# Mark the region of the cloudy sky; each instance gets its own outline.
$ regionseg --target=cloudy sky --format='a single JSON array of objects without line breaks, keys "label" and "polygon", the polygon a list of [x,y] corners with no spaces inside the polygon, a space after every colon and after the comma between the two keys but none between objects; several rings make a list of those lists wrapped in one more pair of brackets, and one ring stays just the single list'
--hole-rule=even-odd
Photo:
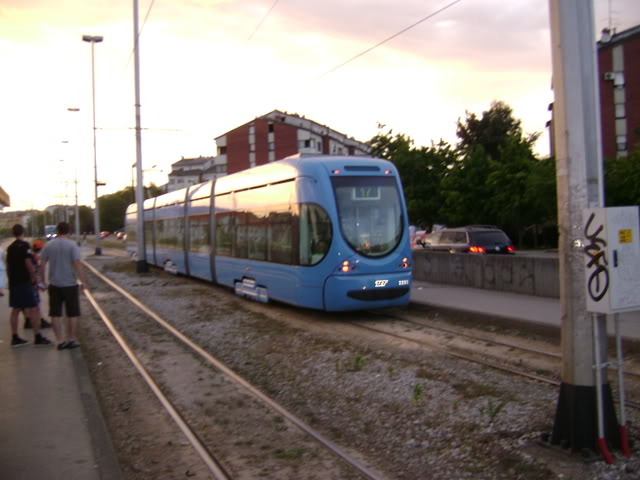
[{"label": "cloudy sky", "polygon": [[[544,132],[549,115],[547,107],[552,100],[548,0],[459,0],[401,0],[139,0],[143,164],[146,182],[164,183],[171,164],[183,157],[215,155],[215,137],[274,109],[298,113],[365,142],[377,133],[378,122],[412,137],[419,146],[443,140],[455,142],[455,122],[468,111],[480,114],[495,100],[507,101],[527,132]],[[0,186],[11,196],[11,211],[74,201],[76,174],[80,204],[93,204],[93,162],[91,45],[82,41],[82,35],[103,35],[105,42],[95,45],[97,160],[99,180],[107,182],[100,193],[110,193],[130,185],[135,159],[135,132],[132,0],[0,0],[0,56],[4,63],[0,80]],[[595,0],[595,32],[609,25],[620,31],[640,24],[640,3],[636,0]],[[341,66],[348,60],[407,27],[448,6],[443,11],[383,45]],[[548,154],[548,137],[545,133],[535,147],[541,156]]]}]

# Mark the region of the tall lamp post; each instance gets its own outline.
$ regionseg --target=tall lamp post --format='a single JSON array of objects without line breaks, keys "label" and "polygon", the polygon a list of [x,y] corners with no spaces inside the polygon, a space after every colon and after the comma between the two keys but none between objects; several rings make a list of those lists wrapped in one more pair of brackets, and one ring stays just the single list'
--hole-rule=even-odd
[{"label": "tall lamp post", "polygon": [[93,139],[94,161],[94,188],[95,198],[94,221],[94,228],[96,237],[95,244],[95,255],[101,255],[100,236],[99,205],[98,200],[98,186],[99,186],[97,174],[96,133],[95,106],[95,77],[94,54],[94,45],[103,41],[103,36],[97,36],[83,35],[82,40],[91,43],[92,78],[93,119]]},{"label": "tall lamp post", "polygon": [[[77,164],[76,162],[75,177],[74,181],[75,185],[75,222],[76,242],[79,246],[81,244],[80,239],[80,227],[79,216],[78,193],[78,187],[77,168]],[[79,112],[81,109],[74,107],[69,107],[66,111],[73,112]]]}]

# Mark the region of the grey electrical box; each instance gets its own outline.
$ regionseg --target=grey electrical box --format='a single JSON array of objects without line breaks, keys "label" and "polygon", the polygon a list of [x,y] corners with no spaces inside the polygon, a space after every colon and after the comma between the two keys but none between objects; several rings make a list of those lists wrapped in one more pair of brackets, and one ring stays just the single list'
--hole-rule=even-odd
[{"label": "grey electrical box", "polygon": [[584,210],[584,238],[585,279],[587,311],[601,313],[615,313],[627,311],[640,310],[640,212],[638,206],[628,207],[593,208]]}]

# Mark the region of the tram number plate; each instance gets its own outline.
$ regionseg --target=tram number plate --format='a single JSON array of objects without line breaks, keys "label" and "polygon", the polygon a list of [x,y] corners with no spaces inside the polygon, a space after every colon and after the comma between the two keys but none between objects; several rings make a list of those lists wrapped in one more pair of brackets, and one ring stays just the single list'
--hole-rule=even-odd
[{"label": "tram number plate", "polygon": [[374,283],[376,288],[383,287],[387,286],[388,280],[375,280],[375,282]]}]

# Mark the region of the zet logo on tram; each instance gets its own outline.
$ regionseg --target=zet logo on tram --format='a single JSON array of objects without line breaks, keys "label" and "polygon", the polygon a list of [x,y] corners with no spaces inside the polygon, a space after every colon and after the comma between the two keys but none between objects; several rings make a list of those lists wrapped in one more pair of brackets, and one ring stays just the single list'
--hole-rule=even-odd
[{"label": "zet logo on tram", "polygon": [[389,280],[375,280],[375,282],[374,283],[376,288],[380,287],[384,287],[387,285],[388,281]]}]

